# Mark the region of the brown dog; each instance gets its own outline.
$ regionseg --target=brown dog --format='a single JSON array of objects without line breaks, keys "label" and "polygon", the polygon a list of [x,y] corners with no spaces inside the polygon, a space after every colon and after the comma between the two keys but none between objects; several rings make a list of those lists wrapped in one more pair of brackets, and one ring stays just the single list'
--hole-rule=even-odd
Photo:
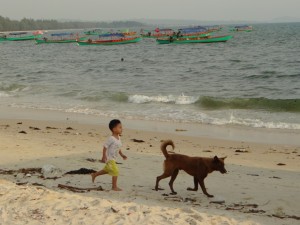
[{"label": "brown dog", "polygon": [[158,186],[160,180],[171,176],[171,181],[170,179],[169,185],[172,192],[171,194],[177,194],[173,188],[173,184],[178,174],[179,170],[183,170],[190,175],[194,177],[194,188],[189,188],[186,190],[193,191],[198,191],[198,183],[199,183],[204,194],[209,197],[213,197],[213,195],[208,194],[205,187],[204,180],[208,174],[214,171],[218,171],[223,174],[227,172],[224,166],[224,161],[226,157],[222,158],[218,158],[216,155],[214,158],[192,157],[180,154],[169,154],[166,148],[170,145],[175,148],[174,144],[172,140],[166,140],[161,145],[161,149],[166,159],[164,162],[164,173],[160,176],[157,177],[156,182],[155,191],[159,190]]}]

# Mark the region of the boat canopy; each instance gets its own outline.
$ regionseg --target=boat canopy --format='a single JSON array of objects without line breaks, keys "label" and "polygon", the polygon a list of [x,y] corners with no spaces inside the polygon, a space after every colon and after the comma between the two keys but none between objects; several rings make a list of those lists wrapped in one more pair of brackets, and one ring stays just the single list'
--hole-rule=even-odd
[{"label": "boat canopy", "polygon": [[9,33],[9,35],[23,35],[28,33],[26,32],[12,32],[14,33]]},{"label": "boat canopy", "polygon": [[53,33],[55,34],[51,34],[51,36],[62,36],[73,35],[73,33]]},{"label": "boat canopy", "polygon": [[207,30],[207,28],[200,26],[196,26],[198,27],[194,27],[182,28],[178,30],[182,33],[193,33],[206,32]]},{"label": "boat canopy", "polygon": [[122,37],[126,36],[122,33],[105,33],[107,34],[102,34],[98,36],[100,37]]}]

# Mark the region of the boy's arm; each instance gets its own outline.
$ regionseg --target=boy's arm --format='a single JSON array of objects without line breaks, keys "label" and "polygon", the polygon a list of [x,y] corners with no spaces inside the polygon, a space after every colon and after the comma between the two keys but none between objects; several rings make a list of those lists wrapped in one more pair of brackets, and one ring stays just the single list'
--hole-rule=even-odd
[{"label": "boy's arm", "polygon": [[119,152],[119,153],[121,157],[125,160],[127,159],[127,156],[124,155],[120,149]]},{"label": "boy's arm", "polygon": [[107,161],[107,157],[106,152],[107,151],[106,147],[103,147],[103,152],[101,162],[105,162],[104,163]]}]

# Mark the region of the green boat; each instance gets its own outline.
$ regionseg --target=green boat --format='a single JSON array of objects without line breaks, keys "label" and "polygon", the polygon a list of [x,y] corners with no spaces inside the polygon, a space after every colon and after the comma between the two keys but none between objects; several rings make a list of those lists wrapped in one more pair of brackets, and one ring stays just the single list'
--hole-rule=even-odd
[{"label": "green boat", "polygon": [[105,34],[99,35],[99,39],[94,40],[90,39],[89,39],[85,41],[77,41],[78,45],[116,45],[127,44],[136,43],[142,40],[142,38],[138,36],[128,37],[121,33],[115,33],[111,34]]},{"label": "green boat", "polygon": [[4,39],[6,41],[21,41],[34,40],[38,38],[41,38],[42,36],[41,34],[35,35],[32,34],[28,35],[28,32],[17,32],[13,33],[9,33]]},{"label": "green boat", "polygon": [[199,43],[208,43],[221,42],[225,42],[232,38],[234,36],[228,35],[226,36],[213,36],[205,37],[187,38],[175,38],[175,39],[171,37],[166,39],[156,39],[157,43],[162,44],[182,44]]},{"label": "green boat", "polygon": [[253,27],[248,25],[243,25],[239,26],[235,26],[235,27],[230,29],[230,31],[235,32],[251,32],[253,31]]},{"label": "green boat", "polygon": [[44,37],[41,39],[37,39],[35,40],[37,44],[44,44],[61,43],[73,43],[79,41],[83,41],[88,37],[79,37],[78,34],[70,33],[54,33],[56,34],[52,34],[49,36],[53,39],[46,38],[48,37]]},{"label": "green boat", "polygon": [[108,32],[103,32],[103,30],[99,29],[95,29],[93,30],[85,31],[84,34],[87,35],[100,35]]}]

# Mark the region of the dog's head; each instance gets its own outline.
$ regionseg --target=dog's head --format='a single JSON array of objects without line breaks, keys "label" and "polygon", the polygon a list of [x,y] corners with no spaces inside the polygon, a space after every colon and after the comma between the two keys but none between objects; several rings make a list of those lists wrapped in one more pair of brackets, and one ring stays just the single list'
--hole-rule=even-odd
[{"label": "dog's head", "polygon": [[226,171],[224,162],[225,158],[228,158],[226,157],[218,158],[216,155],[213,159],[213,166],[214,170],[218,171],[223,174],[228,172],[227,171],[227,169]]}]

